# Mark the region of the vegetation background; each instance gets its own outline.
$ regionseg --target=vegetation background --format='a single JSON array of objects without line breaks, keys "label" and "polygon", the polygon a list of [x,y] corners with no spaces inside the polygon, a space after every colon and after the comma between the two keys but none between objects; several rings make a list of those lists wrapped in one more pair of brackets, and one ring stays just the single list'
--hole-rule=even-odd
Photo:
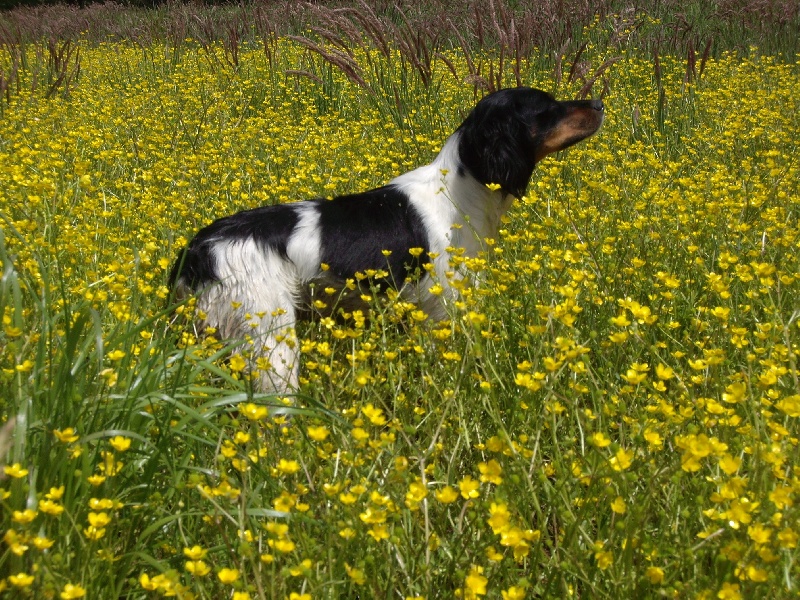
[{"label": "vegetation background", "polygon": [[[0,597],[15,598],[556,598],[797,598],[800,386],[798,379],[800,204],[800,5],[788,0],[537,2],[468,1],[295,3],[275,0],[240,4],[7,3],[0,15],[0,497]],[[250,387],[246,346],[194,335],[172,319],[192,306],[170,304],[165,275],[179,247],[207,222],[242,208],[370,188],[431,159],[478,98],[498,88],[530,84],[562,97],[603,96],[608,118],[598,137],[540,164],[529,189],[479,258],[455,257],[452,269],[482,274],[463,286],[446,322],[431,324],[413,304],[373,297],[371,318],[358,312],[299,326],[303,385],[294,399],[256,394]]]}]

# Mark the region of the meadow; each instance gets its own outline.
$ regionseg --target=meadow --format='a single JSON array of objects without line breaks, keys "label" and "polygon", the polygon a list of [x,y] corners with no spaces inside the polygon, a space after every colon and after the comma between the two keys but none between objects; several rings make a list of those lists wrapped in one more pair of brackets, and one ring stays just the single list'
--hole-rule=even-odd
[{"label": "meadow", "polygon": [[[800,584],[800,384],[797,377],[800,328],[800,56],[758,49],[642,51],[636,36],[659,29],[659,20],[630,12],[591,20],[563,54],[457,40],[426,53],[401,23],[398,38],[370,33],[366,17],[339,36],[324,31],[266,32],[256,41],[101,41],[84,38],[6,44],[0,54],[0,426],[0,598],[505,598],[797,598]],[[241,346],[193,334],[173,317],[192,308],[172,302],[165,282],[172,259],[202,225],[239,209],[370,188],[431,159],[480,96],[492,89],[520,84],[551,90],[558,98],[603,94],[608,116],[597,137],[540,163],[529,188],[479,258],[456,257],[453,267],[473,272],[444,322],[429,323],[418,308],[395,298],[369,298],[374,309],[297,326],[303,359],[301,390],[292,398],[254,393]]]}]

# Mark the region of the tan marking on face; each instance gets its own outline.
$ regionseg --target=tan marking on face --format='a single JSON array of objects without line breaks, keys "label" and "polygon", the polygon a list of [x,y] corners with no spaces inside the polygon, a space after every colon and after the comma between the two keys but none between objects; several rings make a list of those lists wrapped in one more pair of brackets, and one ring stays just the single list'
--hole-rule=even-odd
[{"label": "tan marking on face", "polygon": [[535,158],[537,162],[549,154],[562,150],[594,134],[599,128],[603,121],[603,113],[590,107],[573,109],[556,127],[552,129],[542,141]]}]

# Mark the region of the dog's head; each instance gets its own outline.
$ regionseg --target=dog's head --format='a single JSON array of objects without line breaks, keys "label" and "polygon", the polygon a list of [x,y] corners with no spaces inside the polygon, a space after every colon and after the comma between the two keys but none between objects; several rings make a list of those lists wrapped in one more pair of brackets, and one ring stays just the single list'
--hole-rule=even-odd
[{"label": "dog's head", "polygon": [[520,197],[524,194],[536,164],[547,155],[566,148],[594,134],[603,123],[604,107],[601,100],[556,101],[549,93],[531,88],[516,88],[502,90],[486,96],[475,107],[460,127],[459,154],[462,164],[483,184],[498,183],[504,192]]}]

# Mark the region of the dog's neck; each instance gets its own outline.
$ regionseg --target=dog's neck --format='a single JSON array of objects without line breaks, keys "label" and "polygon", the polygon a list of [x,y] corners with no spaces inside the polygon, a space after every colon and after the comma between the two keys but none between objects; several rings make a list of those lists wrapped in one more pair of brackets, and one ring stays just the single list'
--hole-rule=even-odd
[{"label": "dog's neck", "polygon": [[514,197],[498,189],[494,190],[475,179],[463,164],[459,155],[459,139],[461,134],[458,130],[447,140],[439,153],[431,163],[396,178],[391,183],[400,186],[407,193],[430,227],[449,239],[452,246],[466,248],[468,254],[473,256],[481,249],[486,238],[496,238],[501,219],[513,203]]}]

